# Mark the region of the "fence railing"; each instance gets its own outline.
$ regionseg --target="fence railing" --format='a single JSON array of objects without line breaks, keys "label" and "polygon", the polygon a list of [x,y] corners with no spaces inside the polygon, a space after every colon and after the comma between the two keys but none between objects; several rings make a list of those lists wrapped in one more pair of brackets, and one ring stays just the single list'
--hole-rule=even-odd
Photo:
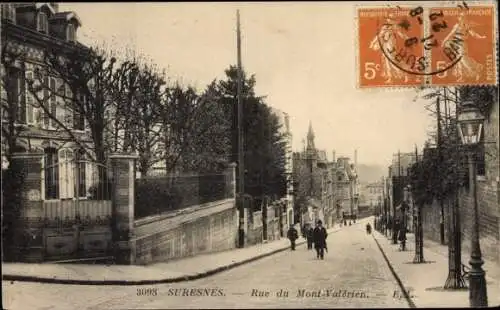
[{"label": "fence railing", "polygon": [[199,175],[195,174],[171,175],[156,175],[144,177],[135,180],[135,219],[148,216],[155,215],[188,207],[225,199],[232,197],[232,191],[226,173],[219,173],[217,174],[203,174]]}]

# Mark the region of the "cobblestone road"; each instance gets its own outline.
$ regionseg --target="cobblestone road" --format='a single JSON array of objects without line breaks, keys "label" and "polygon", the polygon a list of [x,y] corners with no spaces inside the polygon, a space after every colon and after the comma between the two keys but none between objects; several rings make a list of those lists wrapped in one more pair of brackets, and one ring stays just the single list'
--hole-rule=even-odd
[{"label": "cobblestone road", "polygon": [[[409,307],[405,299],[394,295],[402,295],[398,286],[372,237],[365,234],[361,225],[355,225],[331,234],[328,239],[329,252],[323,260],[317,260],[314,253],[307,250],[305,246],[299,246],[296,251],[286,251],[207,278],[189,282],[149,286],[99,286],[59,285],[16,282],[3,282],[3,306],[7,309],[90,309],[94,310],[103,309],[228,308],[332,308]],[[182,296],[188,294],[195,296]]]}]

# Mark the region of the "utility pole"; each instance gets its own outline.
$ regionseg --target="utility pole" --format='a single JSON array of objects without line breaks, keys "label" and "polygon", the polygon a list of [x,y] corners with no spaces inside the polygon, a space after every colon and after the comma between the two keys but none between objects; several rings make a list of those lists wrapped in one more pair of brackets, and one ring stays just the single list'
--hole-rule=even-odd
[{"label": "utility pole", "polygon": [[393,176],[393,186],[392,184],[393,198],[392,204],[393,210],[393,227],[392,244],[397,244],[397,238],[398,232],[396,228],[396,203],[395,205],[396,200],[394,197],[394,187],[396,184],[398,194],[400,193],[400,189],[399,188],[401,185],[401,170],[400,159],[401,155],[400,154],[400,150],[398,150],[398,171],[397,182],[394,182],[395,178]]},{"label": "utility pole", "polygon": [[442,140],[441,123],[440,102],[440,98],[438,95],[436,104],[437,122],[437,142],[438,164],[438,199],[440,206],[440,238],[441,244],[445,245],[444,226],[444,201],[442,195],[443,195],[442,190],[442,179],[443,181],[442,175],[443,171],[442,166],[443,157],[442,159]]},{"label": "utility pole", "polygon": [[239,210],[239,247],[243,248],[245,245],[244,214],[245,210],[244,205],[244,174],[244,146],[243,123],[243,112],[242,89],[242,77],[241,50],[241,41],[240,18],[239,10],[237,10],[237,81],[237,100],[238,120],[237,124],[238,130],[238,158],[239,192],[238,198]]}]

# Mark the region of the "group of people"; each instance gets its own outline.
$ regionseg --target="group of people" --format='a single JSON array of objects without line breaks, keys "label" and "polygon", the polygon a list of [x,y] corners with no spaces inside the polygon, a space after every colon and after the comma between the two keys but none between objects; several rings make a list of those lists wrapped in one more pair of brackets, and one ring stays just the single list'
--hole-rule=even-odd
[{"label": "group of people", "polygon": [[396,217],[395,219],[391,216],[380,215],[375,218],[375,225],[376,229],[383,233],[387,235],[391,234],[392,238],[394,238],[399,242],[400,246],[400,250],[405,251],[406,249],[406,233],[407,229],[400,219]]},{"label": "group of people", "polygon": [[[307,246],[308,250],[312,249],[314,245],[318,259],[324,259],[324,255],[325,251],[328,251],[326,241],[328,234],[325,228],[322,224],[322,220],[318,220],[314,228],[309,225],[305,225],[302,229],[302,234],[305,239],[307,239]],[[291,250],[295,250],[295,244],[297,239],[299,238],[298,233],[293,224],[288,231],[288,238],[291,243]]]}]

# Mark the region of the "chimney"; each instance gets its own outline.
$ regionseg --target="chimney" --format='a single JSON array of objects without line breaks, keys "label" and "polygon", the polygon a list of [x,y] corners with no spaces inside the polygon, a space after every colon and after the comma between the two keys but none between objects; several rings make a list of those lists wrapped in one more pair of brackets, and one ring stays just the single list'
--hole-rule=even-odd
[{"label": "chimney", "polygon": [[354,152],[354,165],[356,169],[357,167],[357,149],[355,149]]},{"label": "chimney", "polygon": [[335,164],[336,160],[336,153],[334,149],[332,152],[332,162],[334,162]]}]

